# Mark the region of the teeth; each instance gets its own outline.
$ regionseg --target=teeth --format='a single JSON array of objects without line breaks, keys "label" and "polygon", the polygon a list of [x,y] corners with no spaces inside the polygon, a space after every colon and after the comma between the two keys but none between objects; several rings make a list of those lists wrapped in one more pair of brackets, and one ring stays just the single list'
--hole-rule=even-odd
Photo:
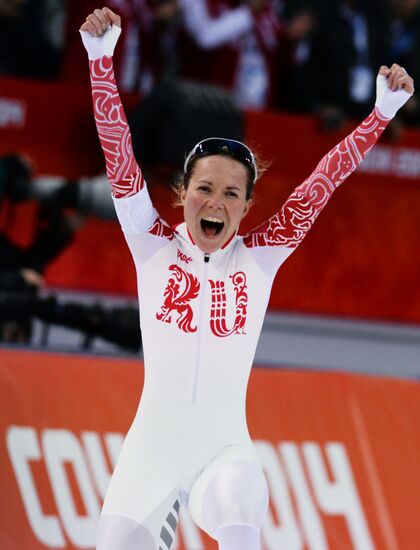
[{"label": "teeth", "polygon": [[204,221],[208,221],[210,222],[223,224],[224,223],[222,219],[216,217],[212,217],[211,216],[203,218]]}]

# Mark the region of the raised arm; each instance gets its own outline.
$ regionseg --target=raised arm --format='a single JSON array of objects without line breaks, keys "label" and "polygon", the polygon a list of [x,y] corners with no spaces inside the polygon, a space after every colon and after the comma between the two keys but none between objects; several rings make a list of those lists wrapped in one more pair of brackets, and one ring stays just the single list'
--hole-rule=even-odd
[{"label": "raised arm", "polygon": [[143,176],[133,154],[131,136],[125,113],[118,92],[114,74],[112,56],[121,31],[121,18],[108,8],[97,9],[87,17],[86,22],[81,26],[80,31],[84,45],[88,53],[95,121],[106,162],[106,169],[108,178],[112,186],[112,193],[115,198],[129,197],[137,193],[144,185]]},{"label": "raised arm", "polygon": [[244,237],[244,244],[249,247],[257,247],[278,246],[293,249],[299,245],[328,201],[332,194],[351,173],[355,170],[375,144],[388,123],[395,115],[397,111],[411,96],[414,90],[413,81],[405,71],[397,65],[393,65],[391,69],[382,66],[377,78],[377,97],[374,110],[354,131],[322,158],[315,170],[303,183],[296,188],[278,213],[273,216],[266,222]]}]

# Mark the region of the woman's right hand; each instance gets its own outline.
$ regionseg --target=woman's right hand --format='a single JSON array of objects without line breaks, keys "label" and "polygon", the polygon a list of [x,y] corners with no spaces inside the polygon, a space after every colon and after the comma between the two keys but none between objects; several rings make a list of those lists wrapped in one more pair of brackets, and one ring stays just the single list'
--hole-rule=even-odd
[{"label": "woman's right hand", "polygon": [[82,25],[79,30],[81,34],[83,43],[87,51],[90,60],[98,59],[104,56],[112,56],[121,31],[121,17],[106,7],[101,9],[95,9],[92,13],[87,16],[86,20]]}]

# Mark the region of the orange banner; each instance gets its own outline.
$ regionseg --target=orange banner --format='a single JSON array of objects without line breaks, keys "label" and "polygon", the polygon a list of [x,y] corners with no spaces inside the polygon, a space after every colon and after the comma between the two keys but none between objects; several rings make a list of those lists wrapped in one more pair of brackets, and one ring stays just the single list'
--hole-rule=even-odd
[{"label": "orange banner", "polygon": [[[262,529],[262,550],[417,550],[420,538],[418,516],[420,489],[418,458],[420,454],[420,388],[418,383],[354,375],[258,369],[252,373],[248,398],[248,416],[250,431],[260,455],[270,488],[270,509]],[[142,364],[134,361],[2,350],[0,354],[0,426],[1,436],[0,519],[1,549],[8,550],[58,548],[71,549],[94,548],[95,530],[103,496],[123,439],[136,409],[142,384]],[[192,521],[183,509],[174,550],[215,550],[216,546]]]}]

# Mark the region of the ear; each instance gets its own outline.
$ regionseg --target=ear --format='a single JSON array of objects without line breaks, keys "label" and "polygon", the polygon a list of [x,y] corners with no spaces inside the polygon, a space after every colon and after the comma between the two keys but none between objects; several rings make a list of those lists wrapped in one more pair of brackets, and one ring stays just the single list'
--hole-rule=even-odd
[{"label": "ear", "polygon": [[184,204],[186,195],[187,191],[187,190],[184,185],[181,188],[179,196],[180,196],[180,199],[183,206]]}]

